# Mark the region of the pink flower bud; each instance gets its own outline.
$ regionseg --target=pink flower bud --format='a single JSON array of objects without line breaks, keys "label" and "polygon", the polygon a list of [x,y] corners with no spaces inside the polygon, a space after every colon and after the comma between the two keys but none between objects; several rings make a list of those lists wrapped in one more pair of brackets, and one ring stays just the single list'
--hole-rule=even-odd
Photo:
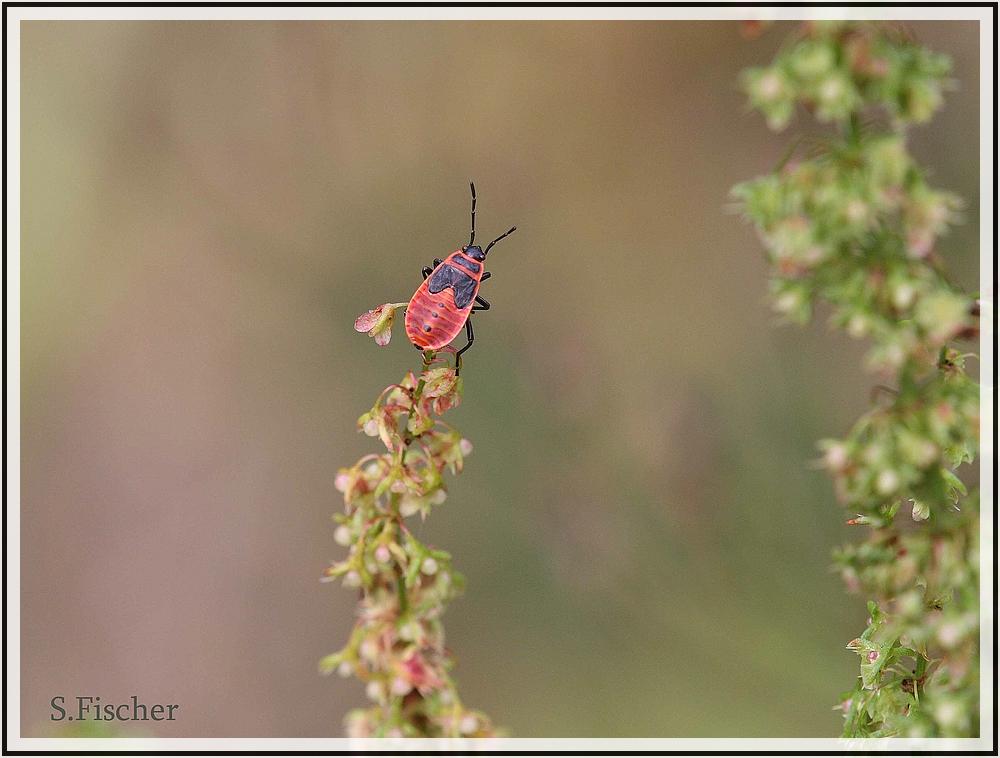
[{"label": "pink flower bud", "polygon": [[959,723],[962,719],[962,709],[960,705],[953,700],[944,700],[936,704],[934,712],[937,721],[945,727],[953,727]]},{"label": "pink flower bud", "polygon": [[368,683],[365,690],[368,697],[370,699],[377,702],[382,700],[382,685],[377,681],[373,680]]},{"label": "pink flower bud", "polygon": [[821,100],[828,101],[836,101],[843,97],[846,89],[844,81],[840,77],[832,76],[824,80],[819,89],[819,96]]},{"label": "pink flower bud", "polygon": [[802,296],[800,292],[793,290],[789,290],[778,296],[774,301],[774,308],[780,313],[790,313],[798,309],[802,303]]},{"label": "pink flower bud", "polygon": [[898,367],[902,365],[905,360],[906,356],[905,352],[902,346],[896,343],[894,343],[887,346],[884,353],[886,364],[893,367]]},{"label": "pink flower bud", "polygon": [[892,298],[894,306],[898,309],[903,310],[909,307],[912,303],[916,294],[914,287],[907,283],[902,283],[893,288]]},{"label": "pink flower bud", "polygon": [[868,208],[867,204],[857,198],[853,198],[846,203],[844,210],[844,214],[847,220],[852,223],[860,223],[866,220],[868,216]]},{"label": "pink flower bud", "polygon": [[374,661],[378,655],[378,645],[371,638],[367,638],[362,640],[359,646],[359,653],[361,657],[369,661]]},{"label": "pink flower bud", "polygon": [[847,326],[848,333],[853,337],[862,337],[870,330],[870,323],[868,319],[860,315],[856,315],[852,317]]},{"label": "pink flower bud", "polygon": [[952,622],[947,622],[942,624],[937,631],[937,637],[940,643],[946,648],[953,648],[958,645],[962,638],[962,629],[959,624]]},{"label": "pink flower bud", "polygon": [[847,464],[849,459],[848,452],[846,446],[841,443],[832,443],[826,450],[824,454],[824,462],[827,467],[835,471],[843,470]]},{"label": "pink flower bud", "polygon": [[391,693],[397,696],[406,696],[413,688],[411,683],[401,676],[396,676],[393,680],[391,686]]},{"label": "pink flower bud", "polygon": [[888,60],[882,57],[873,59],[869,67],[869,73],[873,78],[880,79],[885,77],[889,73],[890,65]]},{"label": "pink flower bud", "polygon": [[344,588],[353,589],[361,587],[362,582],[360,574],[355,570],[351,570],[344,575],[343,584]]},{"label": "pink flower bud", "polygon": [[878,476],[876,482],[876,488],[880,494],[887,495],[895,491],[900,486],[900,478],[896,471],[892,469],[884,469]]},{"label": "pink flower bud", "polygon": [[415,497],[404,494],[400,501],[399,506],[400,515],[405,518],[410,516],[418,512],[423,504],[420,498]]},{"label": "pink flower bud", "polygon": [[342,524],[334,531],[334,541],[343,546],[351,545],[352,539],[351,530],[347,526]]},{"label": "pink flower bud", "polygon": [[932,251],[935,239],[934,234],[928,231],[922,230],[910,232],[907,236],[907,253],[909,257],[916,259],[923,259]]},{"label": "pink flower bud", "polygon": [[373,730],[369,715],[363,711],[352,711],[346,718],[346,735],[350,738],[361,739],[371,737]]}]

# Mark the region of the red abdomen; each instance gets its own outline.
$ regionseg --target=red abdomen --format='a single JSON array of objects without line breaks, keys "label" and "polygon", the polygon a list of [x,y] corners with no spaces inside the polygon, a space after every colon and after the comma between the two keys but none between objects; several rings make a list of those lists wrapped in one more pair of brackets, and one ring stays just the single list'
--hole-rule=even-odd
[{"label": "red abdomen", "polygon": [[424,350],[438,350],[449,344],[459,333],[465,325],[474,304],[482,275],[482,264],[457,251],[443,261],[420,286],[408,304],[405,315],[405,329],[408,337],[413,344]]}]

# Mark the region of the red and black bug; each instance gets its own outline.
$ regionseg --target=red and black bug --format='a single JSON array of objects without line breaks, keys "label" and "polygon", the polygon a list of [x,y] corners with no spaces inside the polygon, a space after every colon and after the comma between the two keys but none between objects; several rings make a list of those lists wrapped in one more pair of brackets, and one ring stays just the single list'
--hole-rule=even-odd
[{"label": "red and black bug", "polygon": [[476,200],[474,184],[470,182],[472,197],[472,229],[469,244],[448,256],[445,260],[434,259],[434,267],[422,268],[424,280],[408,304],[405,316],[405,330],[410,340],[418,350],[438,350],[449,344],[465,326],[468,343],[455,354],[457,358],[471,347],[474,341],[471,313],[490,309],[490,303],[478,295],[480,284],[492,275],[484,270],[484,260],[491,247],[500,240],[515,231],[514,227],[490,243],[484,250],[474,244]]}]

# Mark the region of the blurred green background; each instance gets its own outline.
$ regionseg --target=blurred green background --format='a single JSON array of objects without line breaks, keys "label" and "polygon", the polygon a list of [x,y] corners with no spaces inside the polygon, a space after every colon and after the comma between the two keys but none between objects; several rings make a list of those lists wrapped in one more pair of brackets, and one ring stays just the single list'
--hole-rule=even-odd
[{"label": "blurred green background", "polygon": [[[735,22],[22,22],[21,24],[21,314],[22,734],[51,734],[49,701],[57,695],[180,704],[177,721],[146,730],[161,736],[339,736],[345,711],[366,702],[361,682],[319,676],[318,659],[344,645],[357,595],[317,580],[342,549],[332,540],[336,471],[379,447],[354,427],[381,389],[420,363],[400,328],[386,349],[352,330],[354,317],[383,302],[408,300],[420,280],[420,268],[468,240],[469,179],[477,181],[479,238],[519,228],[490,255],[489,313],[476,317],[477,345],[465,356],[465,401],[447,419],[476,445],[463,475],[449,480],[451,497],[417,531],[421,538],[451,552],[469,587],[444,618],[462,698],[520,737],[836,737],[842,718],[832,708],[857,675],[857,657],[844,646],[864,628],[865,608],[829,570],[831,547],[863,534],[849,531],[825,474],[810,467],[818,438],[842,435],[867,407],[874,378],[861,369],[865,345],[828,331],[823,314],[807,329],[778,325],[767,305],[763,249],[727,198],[733,183],[771,170],[795,133],[816,127],[801,117],[785,134],[772,135],[735,87],[740,69],[767,62],[795,26],[781,23],[750,42]],[[958,87],[933,123],[912,133],[911,147],[938,185],[967,198],[966,222],[940,245],[957,283],[978,290],[979,50],[978,22],[910,23],[918,40],[953,56]]]}]

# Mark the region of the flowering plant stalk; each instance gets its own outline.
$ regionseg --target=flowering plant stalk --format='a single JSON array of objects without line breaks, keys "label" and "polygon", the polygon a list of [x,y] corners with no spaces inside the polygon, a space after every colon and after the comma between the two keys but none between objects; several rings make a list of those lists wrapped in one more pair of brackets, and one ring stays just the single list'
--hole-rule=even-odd
[{"label": "flowering plant stalk", "polygon": [[[418,513],[424,518],[446,499],[445,470],[458,474],[473,445],[439,417],[460,403],[463,381],[440,353],[456,351],[450,347],[438,352],[425,351],[420,376],[408,371],[400,383],[389,385],[358,421],[358,430],[380,439],[387,451],[365,456],[352,467],[340,470],[334,484],[344,495],[345,513],[336,515],[335,541],[349,549],[347,557],[325,570],[325,581],[340,579],[344,587],[360,591],[359,618],[344,649],[321,660],[321,672],[356,676],[366,683],[366,695],[375,703],[371,708],[352,710],[345,718],[346,733],[352,737],[483,737],[497,734],[487,715],[464,708],[448,670],[454,661],[445,646],[441,617],[448,603],[461,593],[465,579],[452,568],[450,554],[419,542],[404,520]],[[380,344],[388,343],[395,309],[406,304],[385,304],[358,319],[356,329],[368,332]]]},{"label": "flowering plant stalk", "polygon": [[[821,121],[837,125],[838,136],[810,141],[804,155],[796,142],[774,173],[738,185],[732,192],[760,233],[771,269],[770,293],[775,309],[791,320],[805,324],[817,299],[833,306],[832,325],[875,343],[866,360],[893,387],[878,386],[880,397],[843,440],[822,440],[822,464],[833,478],[837,497],[854,516],[846,523],[868,527],[866,540],[834,551],[835,562],[849,590],[868,597],[868,628],[847,646],[861,657],[859,682],[842,697],[845,737],[918,736],[974,737],[979,732],[979,494],[968,490],[954,470],[976,458],[979,441],[979,388],[965,372],[965,361],[975,354],[954,347],[953,342],[978,338],[978,302],[949,282],[934,246],[957,217],[962,202],[955,195],[929,187],[925,172],[905,148],[908,125],[928,121],[941,104],[951,61],[919,46],[902,30],[884,23],[808,22],[770,66],[745,70],[742,81],[752,106],[763,112],[772,128],[783,129],[799,104]],[[904,503],[909,519],[896,520]]]}]

